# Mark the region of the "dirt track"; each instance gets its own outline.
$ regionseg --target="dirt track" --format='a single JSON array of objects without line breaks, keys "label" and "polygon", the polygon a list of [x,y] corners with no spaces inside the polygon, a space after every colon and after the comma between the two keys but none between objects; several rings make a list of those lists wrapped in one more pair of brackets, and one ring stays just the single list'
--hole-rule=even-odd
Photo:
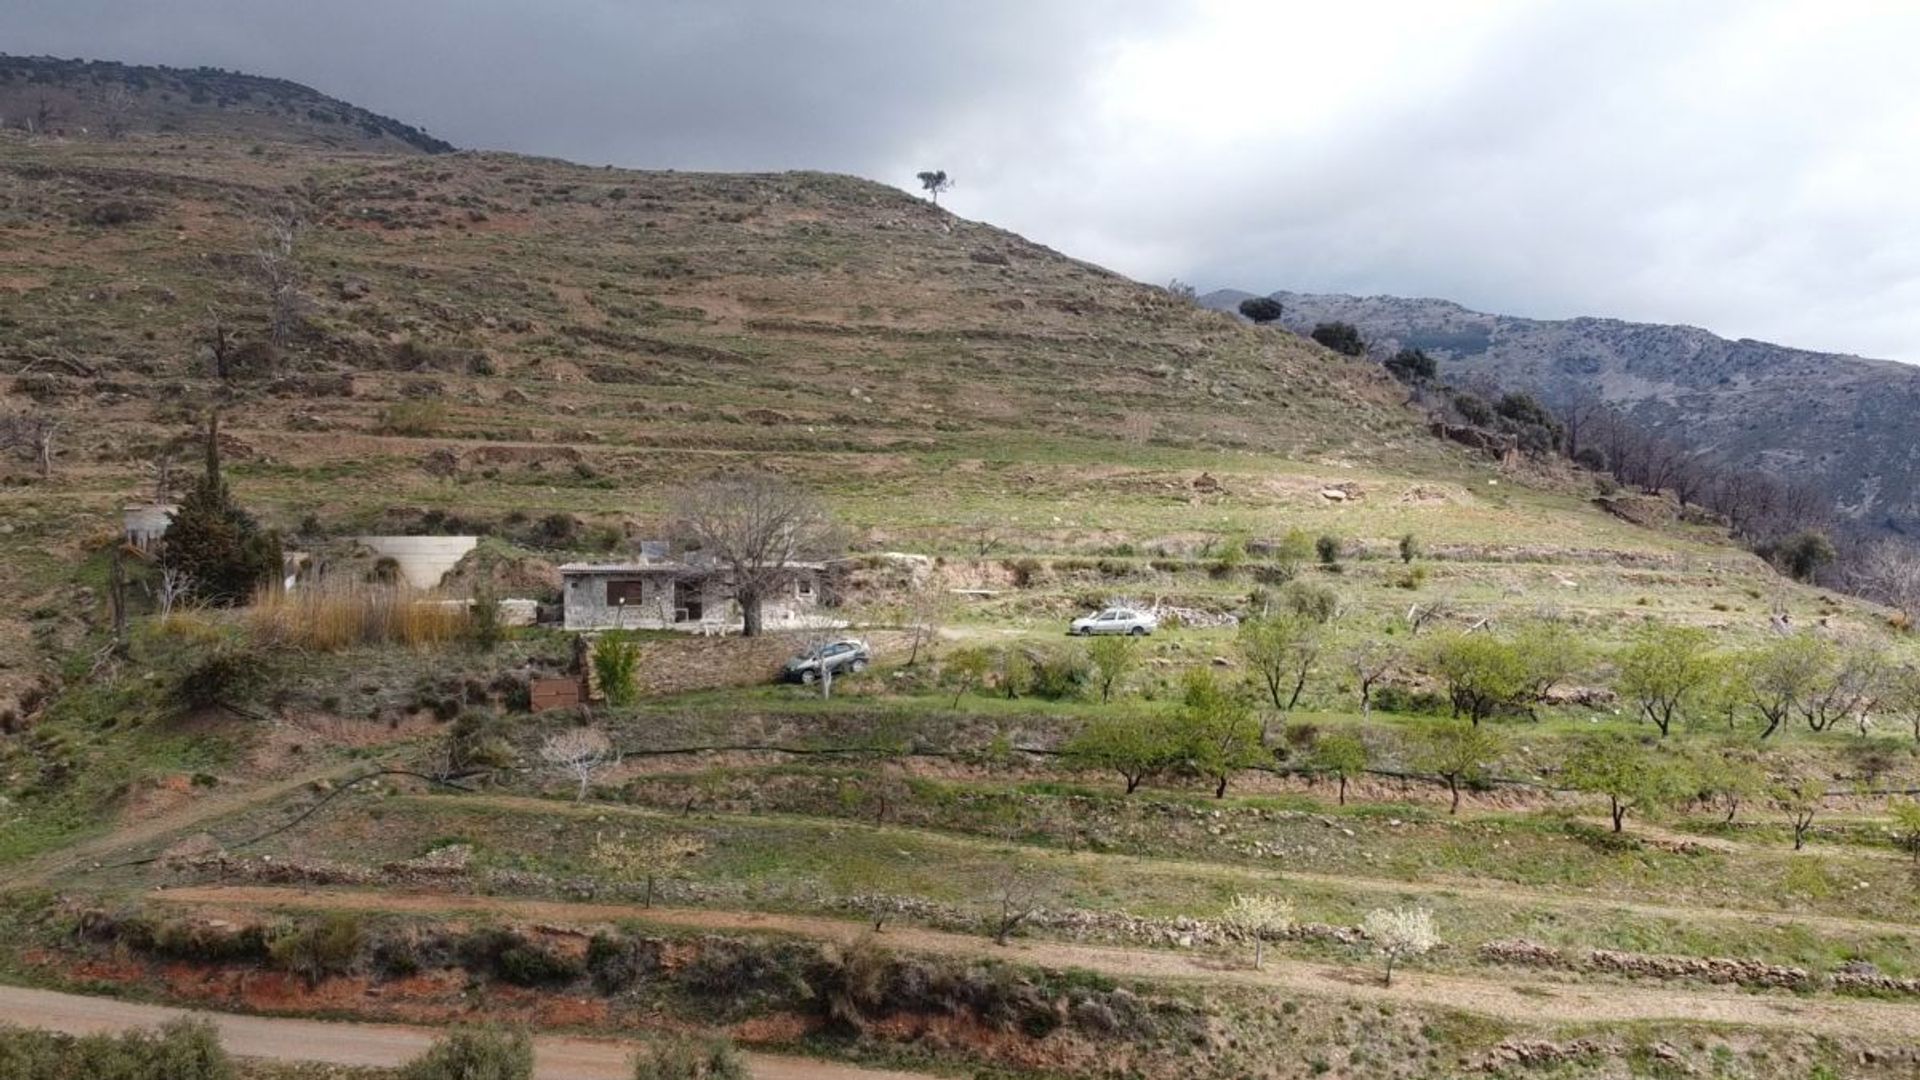
[{"label": "dirt track", "polygon": [[[238,1056],[288,1062],[310,1062],[359,1067],[392,1067],[423,1053],[439,1031],[398,1025],[317,1021],[202,1012],[0,985],[0,1021],[75,1034],[123,1031],[128,1028],[153,1026],[184,1014],[212,1019],[227,1050]],[[631,1080],[634,1043],[558,1036],[539,1036],[536,1040],[536,1080]],[[751,1071],[756,1080],[930,1080],[919,1074],[872,1070],[799,1057],[747,1054]]]},{"label": "dirt track", "polygon": [[[1022,941],[1000,948],[981,937],[899,926],[881,936],[888,945],[908,951],[965,958],[997,958],[1043,967],[1086,969],[1118,977],[1223,982],[1312,994],[1463,1009],[1514,1021],[1550,1023],[1672,1021],[1746,1025],[1906,1041],[1920,1028],[1920,1004],[1711,990],[1683,984],[1660,986],[1549,981],[1505,974],[1487,979],[1413,971],[1400,975],[1391,989],[1380,986],[1372,969],[1272,958],[1258,971],[1187,953],[1042,941]],[[849,940],[864,934],[866,924],[828,918],[762,913],[519,900],[463,895],[345,892],[254,886],[175,888],[150,894],[162,902],[231,908],[271,907],[428,913],[491,912],[513,918],[589,924],[631,920],[670,926],[724,931],[777,932],[824,940]]]}]

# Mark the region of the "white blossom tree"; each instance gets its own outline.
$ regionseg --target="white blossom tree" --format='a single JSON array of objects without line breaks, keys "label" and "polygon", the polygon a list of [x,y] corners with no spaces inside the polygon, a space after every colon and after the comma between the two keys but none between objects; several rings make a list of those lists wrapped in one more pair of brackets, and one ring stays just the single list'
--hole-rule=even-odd
[{"label": "white blossom tree", "polygon": [[608,736],[598,728],[580,727],[566,730],[549,737],[540,748],[540,757],[551,768],[576,780],[578,785],[576,801],[584,800],[594,776],[618,761],[618,754]]},{"label": "white blossom tree", "polygon": [[1265,939],[1269,936],[1283,934],[1295,925],[1295,911],[1292,902],[1284,897],[1269,895],[1236,895],[1217,920],[1238,935],[1252,938],[1255,946],[1254,967],[1259,969],[1263,964]]},{"label": "white blossom tree", "polygon": [[1432,912],[1426,908],[1411,906],[1391,909],[1374,909],[1366,915],[1361,926],[1375,952],[1385,960],[1385,985],[1390,987],[1394,968],[1400,961],[1424,955],[1441,943],[1433,923]]}]

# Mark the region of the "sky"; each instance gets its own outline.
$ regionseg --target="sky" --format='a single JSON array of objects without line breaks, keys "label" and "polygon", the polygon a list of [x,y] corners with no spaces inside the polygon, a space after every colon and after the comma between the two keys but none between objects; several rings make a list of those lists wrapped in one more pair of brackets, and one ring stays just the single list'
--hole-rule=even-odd
[{"label": "sky", "polygon": [[6,0],[0,7],[0,52],[223,67],[288,78],[417,125],[458,144],[641,168],[844,171],[913,189],[918,170],[944,168],[957,182],[942,204],[1150,283],[1180,279],[1200,287],[1446,297],[1476,309],[1543,318],[1595,315],[1702,326],[1725,335],[1920,363],[1920,4],[1855,0],[1318,0],[326,0]]}]

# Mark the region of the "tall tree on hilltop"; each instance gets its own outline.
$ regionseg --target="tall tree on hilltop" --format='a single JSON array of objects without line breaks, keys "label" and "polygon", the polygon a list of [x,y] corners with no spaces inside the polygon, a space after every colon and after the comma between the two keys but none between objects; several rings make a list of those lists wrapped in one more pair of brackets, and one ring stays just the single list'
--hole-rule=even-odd
[{"label": "tall tree on hilltop", "polygon": [[1263,325],[1280,319],[1284,311],[1281,303],[1269,297],[1251,297],[1241,302],[1238,307],[1239,313],[1256,324]]},{"label": "tall tree on hilltop", "polygon": [[929,192],[929,197],[932,203],[937,206],[939,195],[953,186],[953,181],[944,170],[929,170],[917,173],[917,178],[925,191]]},{"label": "tall tree on hilltop", "polygon": [[277,583],[283,566],[278,534],[262,530],[252,516],[235,502],[221,472],[218,442],[218,412],[209,418],[206,439],[204,474],[172,516],[163,541],[162,566],[191,580],[195,599],[218,606],[232,606],[246,602],[261,585]]}]

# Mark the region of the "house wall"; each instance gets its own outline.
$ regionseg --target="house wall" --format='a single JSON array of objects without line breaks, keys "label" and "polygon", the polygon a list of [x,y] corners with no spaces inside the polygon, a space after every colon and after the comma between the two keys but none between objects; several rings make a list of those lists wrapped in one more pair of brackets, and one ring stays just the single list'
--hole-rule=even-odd
[{"label": "house wall", "polygon": [[[675,574],[606,573],[567,574],[564,589],[564,629],[575,631],[614,629],[675,629],[691,631],[738,631],[742,625],[742,614],[718,580],[699,581],[702,615],[698,621],[676,621]],[[811,594],[801,594],[796,586],[764,601],[763,613],[769,629],[801,623],[817,608],[819,588],[817,582]],[[643,581],[641,602],[615,606],[607,601],[609,582],[637,580]]]}]

